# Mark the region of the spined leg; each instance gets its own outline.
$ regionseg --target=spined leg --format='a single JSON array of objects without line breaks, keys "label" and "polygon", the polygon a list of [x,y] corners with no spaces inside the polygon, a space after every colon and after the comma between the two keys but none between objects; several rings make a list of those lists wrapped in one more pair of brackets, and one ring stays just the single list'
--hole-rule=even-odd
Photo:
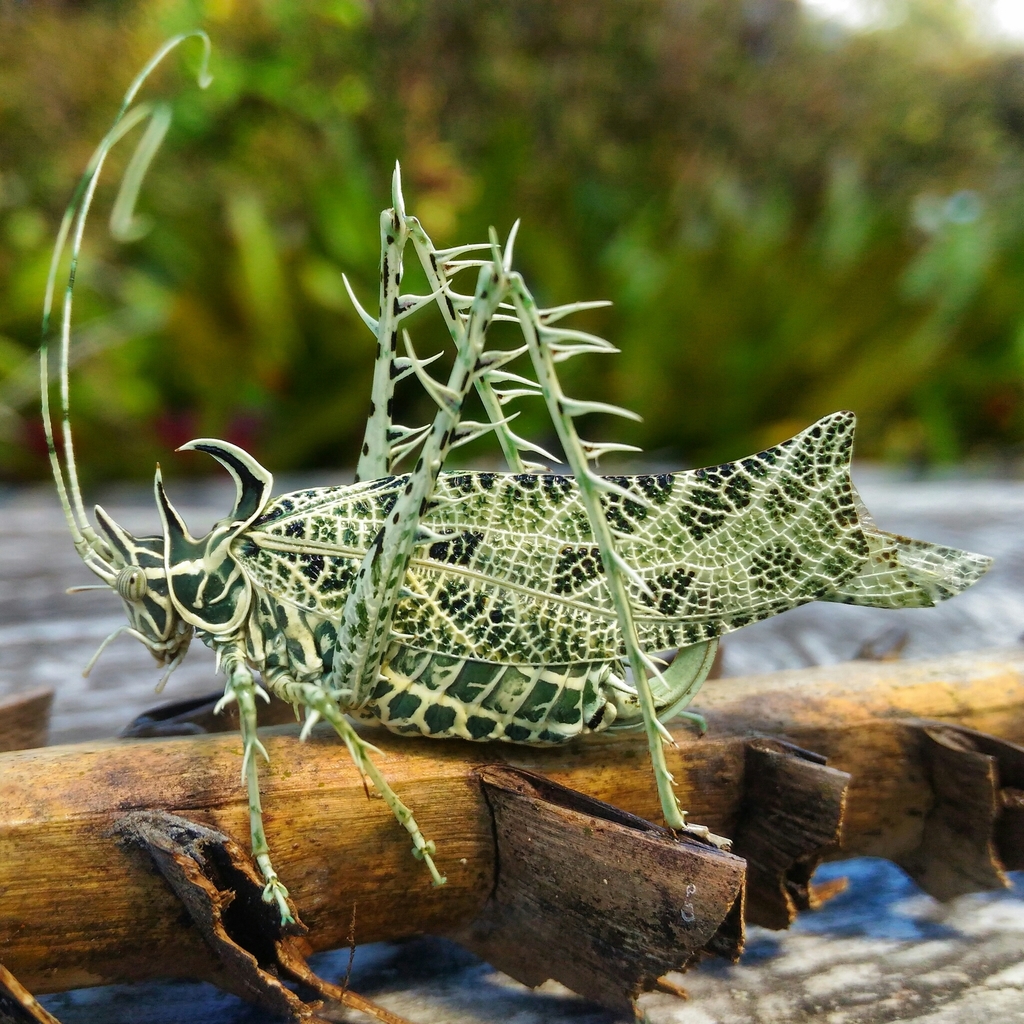
[{"label": "spined leg", "polygon": [[639,420],[636,415],[603,403],[574,400],[563,394],[555,363],[585,352],[614,350],[605,340],[578,332],[550,328],[550,318],[540,311],[518,272],[508,276],[509,291],[554,427],[579,488],[579,494],[601,556],[607,588],[616,613],[623,651],[632,671],[663,815],[669,828],[697,835],[725,849],[730,841],[712,834],[706,827],[689,824],[674,791],[674,780],[668,769],[663,743],[674,741],[660,720],[647,672],[660,677],[660,670],[642,649],[636,629],[629,589],[654,597],[642,575],[619,554],[602,502],[602,495],[610,494],[642,506],[651,504],[643,495],[625,489],[614,480],[597,475],[588,462],[619,446],[583,441],[577,433],[574,418],[594,412],[612,413]]},{"label": "spined leg", "polygon": [[[673,788],[675,781],[668,769],[663,736],[656,734],[655,739],[649,742],[649,750],[663,812],[666,822],[674,831],[690,834],[709,842],[720,849],[731,850],[732,840],[712,833],[706,826],[690,823],[687,819],[687,812],[680,807]],[[671,742],[671,737],[660,721],[653,719],[660,731]],[[671,816],[674,811],[676,818]]]},{"label": "spined leg", "polygon": [[413,843],[413,857],[425,862],[435,885],[444,885],[447,879],[440,874],[433,860],[436,850],[434,842],[425,840],[411,811],[401,800],[386,781],[371,759],[370,752],[378,750],[360,736],[331,695],[319,685],[278,678],[271,686],[276,694],[289,701],[302,704],[308,709],[307,723],[303,730],[303,739],[313,724],[320,719],[327,720],[344,742],[354,763],[361,773],[370,780],[398,821],[409,833]]},{"label": "spined leg", "polygon": [[269,762],[269,757],[257,734],[257,712],[255,698],[257,694],[269,701],[268,695],[255,681],[252,673],[241,656],[232,650],[222,656],[221,665],[227,677],[224,695],[215,707],[216,714],[233,701],[238,705],[240,731],[243,744],[242,782],[247,787],[252,848],[253,854],[266,882],[263,894],[264,901],[277,904],[283,925],[294,922],[287,903],[288,891],[280,881],[272,865],[263,825],[256,753]]}]

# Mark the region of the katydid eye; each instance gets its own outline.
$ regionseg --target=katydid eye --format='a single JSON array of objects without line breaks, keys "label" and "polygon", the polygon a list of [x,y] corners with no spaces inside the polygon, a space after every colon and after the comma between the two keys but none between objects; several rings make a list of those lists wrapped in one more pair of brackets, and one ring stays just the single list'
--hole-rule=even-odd
[{"label": "katydid eye", "polygon": [[119,571],[115,581],[115,588],[120,596],[127,601],[139,601],[148,593],[148,585],[145,574],[138,566],[126,566]]}]

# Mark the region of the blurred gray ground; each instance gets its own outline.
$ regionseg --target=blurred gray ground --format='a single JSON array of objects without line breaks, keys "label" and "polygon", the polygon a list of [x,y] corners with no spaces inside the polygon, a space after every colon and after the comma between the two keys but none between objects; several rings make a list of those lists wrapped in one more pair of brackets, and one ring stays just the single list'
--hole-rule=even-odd
[{"label": "blurred gray ground", "polygon": [[[932,1024],[977,1020],[1024,1021],[1024,879],[1009,893],[968,896],[943,906],[923,895],[893,866],[873,860],[828,866],[828,875],[849,874],[852,889],[786,934],[752,929],[746,957],[738,967],[708,964],[684,979],[693,999],[684,1003],[666,995],[649,995],[642,1001],[652,1024],[817,1021],[839,1024],[910,1021]],[[729,635],[725,642],[725,674],[734,675],[847,660],[894,629],[908,633],[903,657],[916,658],[1016,642],[1024,631],[1024,483],[978,479],[905,480],[868,467],[857,467],[854,480],[881,528],[989,554],[998,560],[989,575],[965,595],[936,609],[893,612],[816,603]],[[87,681],[80,670],[104,637],[124,621],[116,597],[100,593],[65,595],[65,587],[94,581],[75,554],[51,489],[0,490],[0,696],[46,684],[56,689],[52,743],[110,736],[143,710],[164,699],[207,694],[218,688],[210,653],[197,644],[160,699],[151,691],[160,673],[138,642],[123,637],[110,647]],[[579,1022],[611,1024],[609,1015],[551,985],[532,993],[442,940],[426,939],[359,948],[352,987],[418,1022]],[[206,986],[171,984],[99,989],[46,997],[45,1004],[67,1024],[230,1024],[254,1024],[267,1018]],[[231,507],[232,489],[216,484],[173,483],[170,492],[193,532],[199,534]],[[134,533],[157,530],[151,491],[141,488],[115,490],[100,496],[109,513]],[[348,952],[322,956],[321,970],[336,977],[344,972]],[[282,480],[279,490],[308,485],[307,480]]]}]

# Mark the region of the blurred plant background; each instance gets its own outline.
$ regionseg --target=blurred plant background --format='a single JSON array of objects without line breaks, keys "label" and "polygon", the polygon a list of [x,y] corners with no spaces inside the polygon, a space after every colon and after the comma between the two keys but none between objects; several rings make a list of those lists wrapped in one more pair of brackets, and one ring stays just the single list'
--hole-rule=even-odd
[{"label": "blurred plant background", "polygon": [[[982,35],[967,0],[882,0],[878,19],[863,30],[845,29],[788,0],[143,0],[134,2],[0,2],[0,476],[19,480],[45,475],[34,356],[50,245],[73,185],[116,110],[124,88],[157,45],[173,32],[200,26],[214,39],[213,84],[203,93],[193,83],[200,48],[194,42],[167,63],[143,95],[171,99],[175,119],[139,202],[152,229],[130,245],[112,242],[104,223],[132,145],[118,150],[98,197],[79,277],[72,400],[82,459],[89,478],[147,477],[158,459],[198,469],[199,460],[168,459],[168,450],[194,436],[221,436],[246,446],[275,471],[354,464],[368,400],[373,341],[344,297],[342,270],[371,309],[377,293],[378,212],[389,204],[390,168],[401,159],[408,205],[441,245],[481,239],[523,217],[516,261],[544,303],[607,296],[615,304],[580,321],[620,345],[621,356],[572,363],[571,390],[636,408],[646,417],[627,437],[660,459],[690,466],[747,454],[840,407],[860,414],[859,455],[919,465],[974,459],[1015,467],[1024,453],[1024,53]],[[421,354],[444,340],[420,313]],[[545,431],[539,406],[526,430]]]}]

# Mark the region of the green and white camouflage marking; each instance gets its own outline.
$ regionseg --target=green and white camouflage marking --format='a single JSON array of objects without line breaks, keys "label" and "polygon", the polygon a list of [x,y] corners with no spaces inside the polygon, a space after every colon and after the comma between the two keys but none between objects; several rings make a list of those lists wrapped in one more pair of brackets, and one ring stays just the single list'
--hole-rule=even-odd
[{"label": "green and white camouflage marking", "polygon": [[[441,476],[421,522],[441,538],[410,559],[392,628],[407,639],[389,646],[379,680],[360,708],[394,731],[437,737],[552,744],[615,724],[637,725],[639,708],[626,691],[617,618],[604,583],[603,567],[574,478],[547,474],[452,473]],[[985,570],[988,560],[879,532],[862,514],[848,474],[854,423],[851,413],[829,416],[789,442],[739,462],[685,473],[614,478],[624,491],[648,498],[650,507],[616,494],[604,499],[605,514],[622,535],[618,549],[648,586],[628,585],[638,637],[649,651],[692,645],[814,599],[888,607],[926,607],[965,588]],[[333,628],[359,566],[409,478],[401,476],[345,487],[301,491],[274,499],[233,547],[258,596],[250,633],[255,642],[277,631],[284,606],[289,638],[303,637],[297,649],[249,654],[272,667],[310,678],[320,678],[337,637]]]}]

